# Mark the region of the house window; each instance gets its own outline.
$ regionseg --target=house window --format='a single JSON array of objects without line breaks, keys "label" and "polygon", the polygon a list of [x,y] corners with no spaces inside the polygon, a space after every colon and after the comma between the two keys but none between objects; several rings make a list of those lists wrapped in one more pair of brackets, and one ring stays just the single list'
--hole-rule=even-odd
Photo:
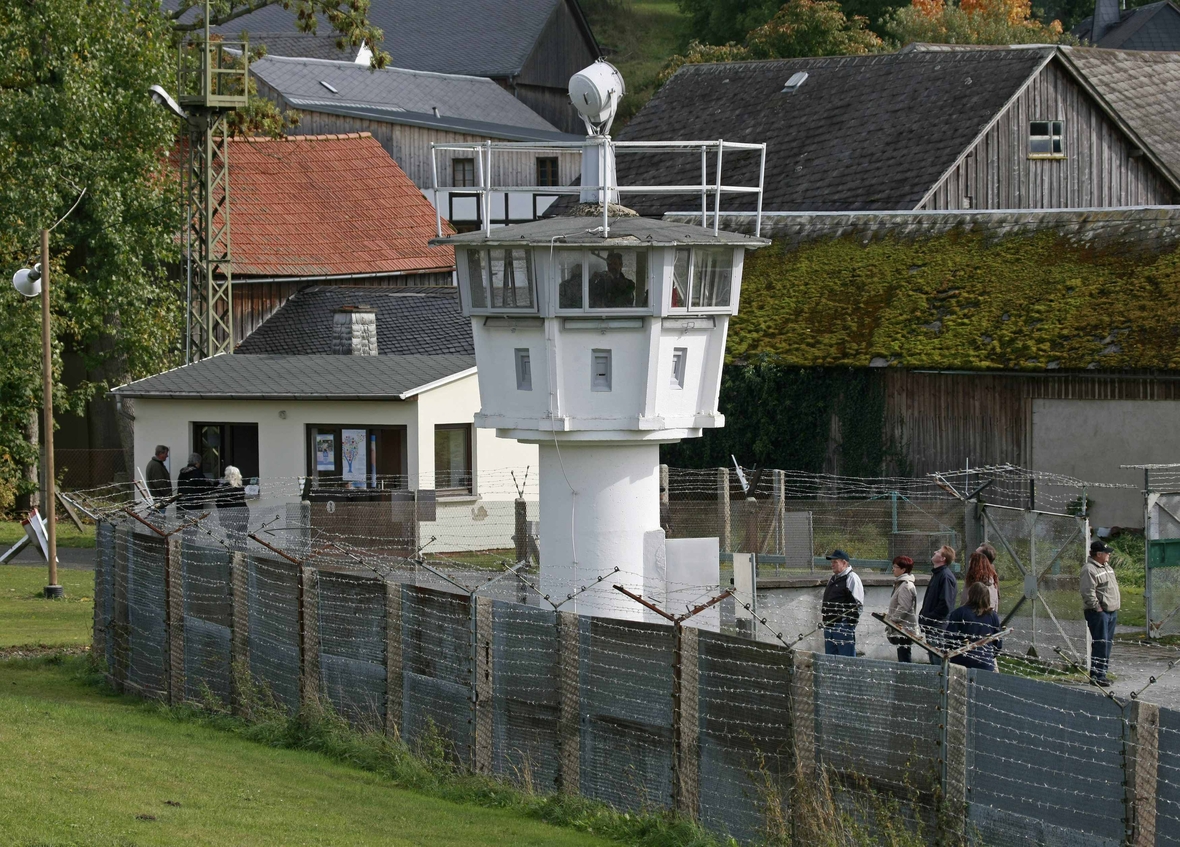
[{"label": "house window", "polygon": [[1030,125],[1029,138],[1029,157],[1048,158],[1064,158],[1063,135],[1063,121],[1031,121]]},{"label": "house window", "polygon": [[686,359],[687,357],[687,348],[674,348],[672,362],[672,371],[670,383],[672,389],[684,389]]},{"label": "house window", "polygon": [[452,160],[452,183],[455,188],[476,187],[475,172],[475,166],[473,158],[456,158]]},{"label": "house window", "polygon": [[515,351],[515,362],[517,386],[518,390],[527,391],[532,391],[530,354],[528,348],[517,348]]},{"label": "house window", "polygon": [[254,423],[214,423],[200,422],[193,424],[193,451],[202,456],[202,470],[211,480],[219,480],[223,478],[226,467],[233,466],[238,468],[246,484],[256,485],[259,474],[259,458],[258,425]]},{"label": "house window", "polygon": [[441,493],[472,493],[471,424],[466,424],[435,425],[435,487]]},{"label": "house window", "polygon": [[599,392],[607,392],[611,391],[612,376],[611,353],[610,349],[593,349],[591,358],[592,370],[591,375],[592,379],[591,384],[592,391]]},{"label": "house window", "polygon": [[726,309],[731,305],[733,265],[733,250],[728,248],[700,248],[693,250],[686,248],[678,248],[675,253],[673,265],[673,277],[669,304],[672,309]]},{"label": "house window", "polygon": [[555,157],[545,157],[536,159],[537,178],[536,185],[544,187],[551,187],[559,185],[559,180],[558,159]]},{"label": "house window", "polygon": [[308,477],[315,488],[345,488],[404,489],[408,487],[406,463],[406,428],[399,426],[376,427],[363,425],[313,425],[306,428],[307,435]]}]

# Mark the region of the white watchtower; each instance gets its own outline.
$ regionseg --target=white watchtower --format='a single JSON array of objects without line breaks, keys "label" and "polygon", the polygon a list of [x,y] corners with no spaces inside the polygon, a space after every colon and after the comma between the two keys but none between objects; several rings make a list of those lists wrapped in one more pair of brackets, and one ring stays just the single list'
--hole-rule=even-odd
[{"label": "white watchtower", "polygon": [[[660,520],[659,444],[702,435],[702,430],[725,425],[717,406],[729,319],[738,311],[744,252],[767,244],[766,239],[721,231],[704,227],[646,219],[600,202],[584,217],[561,217],[435,239],[455,247],[462,310],[472,321],[482,407],[475,424],[539,447],[541,591],[558,600],[619,567],[606,583],[575,598],[578,613],[644,620],[652,614],[609,588],[613,582],[664,604],[697,599],[687,587],[718,584],[716,540],[710,562],[681,542],[666,543]],[[628,188],[612,184],[614,143],[601,136],[587,140],[587,155],[598,167],[583,167],[583,185],[566,191],[596,192],[601,201]],[[598,186],[585,184],[587,173],[607,175]]]}]

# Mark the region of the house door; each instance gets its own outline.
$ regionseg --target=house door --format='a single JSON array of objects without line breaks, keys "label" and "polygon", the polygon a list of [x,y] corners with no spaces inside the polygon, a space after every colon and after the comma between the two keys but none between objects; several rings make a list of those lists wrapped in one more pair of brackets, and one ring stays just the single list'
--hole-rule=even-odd
[{"label": "house door", "polygon": [[193,439],[194,451],[202,456],[202,469],[210,479],[222,479],[226,467],[233,465],[239,469],[245,482],[249,484],[259,476],[259,460],[258,427],[257,423],[209,423],[199,422],[193,424]]}]

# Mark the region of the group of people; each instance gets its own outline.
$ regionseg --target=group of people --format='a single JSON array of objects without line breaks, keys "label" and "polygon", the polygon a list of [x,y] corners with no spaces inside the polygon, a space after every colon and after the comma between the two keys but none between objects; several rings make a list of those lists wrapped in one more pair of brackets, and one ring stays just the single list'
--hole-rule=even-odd
[{"label": "group of people", "polygon": [[145,473],[148,492],[157,511],[165,509],[169,503],[175,502],[178,512],[189,513],[214,507],[223,528],[231,538],[239,542],[246,536],[249,519],[249,508],[246,502],[243,478],[239,469],[231,465],[226,467],[221,481],[210,479],[202,469],[203,457],[194,451],[188,458],[188,463],[178,474],[174,490],[168,463],[171,451],[167,445],[158,445],[152,459],[148,462]]},{"label": "group of people", "polygon": [[[972,668],[996,671],[996,657],[1002,649],[1002,639],[993,637],[1002,631],[999,613],[999,579],[994,564],[997,550],[988,543],[980,545],[969,557],[961,591],[953,566],[957,551],[945,544],[931,556],[932,572],[921,605],[918,601],[913,558],[898,555],[892,562],[894,585],[885,619],[897,628],[888,630],[887,640],[896,646],[898,662],[911,662],[914,638],[921,638],[927,645],[944,654],[969,648],[952,656],[950,662]],[[1117,579],[1109,561],[1112,548],[1095,539],[1080,578],[1080,589],[1092,646],[1090,676],[1097,685],[1109,687],[1108,666],[1120,601]],[[864,588],[860,577],[853,571],[848,554],[838,548],[827,556],[833,572],[826,585],[821,606],[821,619],[824,632],[825,654],[856,656],[856,629],[864,604]],[[931,665],[944,661],[940,653],[927,650]]]}]

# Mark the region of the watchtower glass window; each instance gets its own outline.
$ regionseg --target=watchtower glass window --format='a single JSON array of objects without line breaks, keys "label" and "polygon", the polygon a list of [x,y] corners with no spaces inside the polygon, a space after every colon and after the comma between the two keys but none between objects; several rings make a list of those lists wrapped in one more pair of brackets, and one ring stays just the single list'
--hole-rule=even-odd
[{"label": "watchtower glass window", "polygon": [[468,282],[471,308],[511,311],[536,311],[536,299],[529,251],[521,248],[493,248],[489,250],[473,249],[467,250]]},{"label": "watchtower glass window", "polygon": [[558,291],[558,309],[565,311],[601,311],[649,308],[649,257],[647,249],[626,249],[593,248],[582,250],[561,250],[555,252],[554,269]]},{"label": "watchtower glass window", "polygon": [[670,307],[674,310],[714,310],[727,310],[731,307],[733,266],[733,250],[729,248],[677,248],[673,263],[673,282],[670,292]]},{"label": "watchtower glass window", "polygon": [[1029,156],[1035,158],[1064,158],[1063,121],[1056,121],[1031,121],[1029,135]]}]

